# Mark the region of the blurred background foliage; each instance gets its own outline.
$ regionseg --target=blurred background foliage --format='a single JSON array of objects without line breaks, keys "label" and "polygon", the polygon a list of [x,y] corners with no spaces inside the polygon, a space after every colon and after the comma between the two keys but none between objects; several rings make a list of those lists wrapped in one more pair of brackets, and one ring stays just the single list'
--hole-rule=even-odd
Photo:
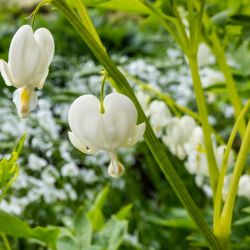
[{"label": "blurred background foliage", "polygon": [[[96,230],[93,241],[99,243],[98,238],[103,233],[102,242],[106,240],[114,227],[121,227],[121,233],[117,239],[117,245],[109,247],[103,243],[104,248],[85,248],[89,249],[120,249],[124,250],[141,249],[153,250],[180,249],[204,249],[202,240],[195,227],[158,168],[146,144],[142,142],[132,149],[126,149],[121,152],[121,159],[126,169],[124,176],[118,180],[111,179],[107,174],[108,159],[104,153],[93,156],[84,156],[69,144],[68,137],[67,110],[75,98],[85,93],[99,94],[101,80],[99,72],[102,68],[96,61],[78,35],[63,17],[49,5],[41,9],[35,23],[35,29],[42,26],[49,29],[54,37],[56,45],[56,55],[50,69],[50,73],[43,91],[39,91],[39,107],[28,120],[19,121],[14,105],[11,101],[13,89],[7,87],[0,78],[0,154],[1,158],[9,154],[23,132],[27,132],[27,138],[19,162],[20,167],[19,176],[3,202],[1,208],[24,219],[32,227],[51,225],[72,228],[72,217],[80,207],[84,206],[84,211],[88,211],[95,202],[96,196],[109,184],[109,190],[102,208],[102,214],[96,217],[104,232]],[[149,16],[147,10],[132,0],[86,0],[91,16],[103,43],[117,65],[163,92],[170,93],[177,102],[196,110],[192,86],[185,58],[173,40],[163,29],[156,20]],[[239,92],[242,98],[249,98],[250,84],[249,60],[250,56],[250,5],[248,0],[229,1],[209,0],[207,4],[207,10],[213,21],[226,49],[228,59],[233,70]],[[23,24],[31,23],[29,16],[34,8],[34,1],[8,1],[0,0],[0,58],[7,60],[9,44],[14,33]],[[208,103],[211,116],[211,121],[216,129],[226,141],[233,124],[233,120],[224,84],[214,84],[206,88],[207,97],[215,94],[216,100]],[[235,214],[236,221],[233,230],[235,249],[248,249],[250,238],[249,209],[242,210],[250,205],[247,199],[239,198]],[[174,156],[172,158],[179,174],[207,219],[211,218],[211,201],[202,190],[195,185],[194,177],[187,172],[182,161]],[[13,248],[19,250],[48,249],[35,241],[18,237],[9,237]],[[69,233],[60,239],[71,249],[75,237]],[[124,207],[130,211],[120,220],[114,214]],[[168,1],[157,1],[164,12],[169,14]],[[101,221],[109,217],[111,225],[103,226]],[[187,1],[179,0],[178,4],[184,9]],[[153,94],[148,94],[151,99],[159,99]],[[0,244],[0,250],[5,246]],[[237,142],[234,147],[238,149]]]}]

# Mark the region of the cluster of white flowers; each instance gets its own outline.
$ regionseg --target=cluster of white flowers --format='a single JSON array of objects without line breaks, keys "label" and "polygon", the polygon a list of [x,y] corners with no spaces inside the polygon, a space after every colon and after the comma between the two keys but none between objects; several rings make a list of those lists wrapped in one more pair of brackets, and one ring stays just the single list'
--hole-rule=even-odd
[{"label": "cluster of white flowers", "polygon": [[[195,183],[205,192],[208,197],[212,197],[212,192],[209,183],[209,174],[208,163],[205,148],[203,132],[201,127],[194,118],[188,115],[184,115],[180,117],[173,116],[165,102],[157,100],[150,101],[152,97],[142,92],[137,90],[137,96],[150,120],[150,122],[155,132],[167,147],[173,155],[177,156],[180,160],[184,160],[184,165],[189,173],[195,176]],[[213,140],[213,146],[217,163],[219,168],[221,167],[223,155],[224,155],[225,145],[217,145],[215,140]],[[230,168],[234,163],[234,154],[232,150],[229,158],[228,165]]]}]

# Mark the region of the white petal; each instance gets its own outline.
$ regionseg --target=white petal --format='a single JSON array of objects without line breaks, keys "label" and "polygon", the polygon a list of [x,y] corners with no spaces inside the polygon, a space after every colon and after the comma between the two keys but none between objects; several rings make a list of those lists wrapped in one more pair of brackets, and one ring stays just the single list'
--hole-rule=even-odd
[{"label": "white petal", "polygon": [[4,60],[0,60],[0,70],[3,78],[7,86],[9,86],[13,85],[13,81],[11,71],[8,65]]},{"label": "white petal", "polygon": [[69,125],[71,130],[84,145],[92,146],[98,149],[103,149],[105,146],[105,142],[103,138],[102,127],[102,121],[100,111],[100,102],[95,96],[91,95],[85,95],[76,99],[72,104],[69,110],[68,117]]},{"label": "white petal", "polygon": [[80,151],[86,154],[93,154],[98,150],[93,149],[95,148],[90,148],[83,144],[79,140],[74,134],[75,133],[69,132],[68,131],[68,135],[70,140],[73,145],[74,146]]},{"label": "white petal", "polygon": [[41,52],[39,47],[34,37],[31,26],[28,25],[24,25],[17,31],[12,40],[9,51],[9,64],[12,74],[14,82],[16,87],[30,87],[34,85],[34,80],[38,65],[40,60]]},{"label": "white petal", "polygon": [[34,33],[34,37],[37,42],[41,52],[41,55],[38,68],[37,67],[36,78],[35,80],[38,85],[39,83],[39,89],[42,81],[42,85],[43,84],[48,74],[48,68],[53,58],[55,48],[53,36],[51,34],[46,28],[40,28]]},{"label": "white petal", "polygon": [[39,85],[37,87],[38,89],[42,89],[44,85],[44,84],[49,72],[49,70],[46,70],[43,76],[42,75],[42,79],[40,81]]},{"label": "white petal", "polygon": [[110,176],[114,178],[118,178],[121,177],[124,172],[124,167],[119,161],[117,157],[116,153],[112,153],[111,156],[111,162],[108,168],[108,172]]},{"label": "white petal", "polygon": [[[13,94],[13,101],[15,104],[17,108],[19,116],[22,118],[26,118],[29,114],[35,107],[37,105],[38,99],[36,94],[34,90],[30,90],[22,88],[18,88]],[[25,93],[25,98],[23,91],[27,91]]]},{"label": "white petal", "polygon": [[132,137],[126,142],[125,146],[132,146],[136,144],[136,143],[142,139],[146,128],[146,123],[144,122],[140,124],[135,127],[134,133]]},{"label": "white petal", "polygon": [[105,112],[103,116],[103,126],[105,138],[106,142],[110,145],[110,151],[113,151],[125,144],[128,139],[132,136],[134,129],[136,125],[137,117],[137,111],[133,103],[127,96],[117,93],[113,93],[106,96],[104,100],[104,106]]}]

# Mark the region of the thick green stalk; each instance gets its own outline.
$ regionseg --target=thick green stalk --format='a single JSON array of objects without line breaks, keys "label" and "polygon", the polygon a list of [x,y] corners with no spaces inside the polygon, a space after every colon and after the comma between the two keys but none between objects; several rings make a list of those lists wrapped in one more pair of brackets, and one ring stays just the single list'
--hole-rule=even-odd
[{"label": "thick green stalk", "polygon": [[98,44],[105,50],[105,48],[102,43],[98,34],[91,19],[88,14],[88,12],[82,0],[74,0],[73,2],[77,10],[82,22],[89,32],[95,39]]},{"label": "thick green stalk", "polygon": [[[208,38],[211,44],[211,47],[221,70],[223,72],[226,82],[227,93],[228,93],[230,101],[234,109],[235,114],[234,115],[236,121],[240,114],[242,107],[242,103],[236,87],[236,84],[229,66],[227,63],[227,60],[225,55],[225,51],[216,32],[216,28],[212,21],[211,20],[208,14],[205,12],[203,16],[203,24],[206,29],[208,34]],[[246,128],[246,125],[244,120],[242,120],[239,131],[242,139]],[[198,6],[198,0],[196,6],[197,8]]]},{"label": "thick green stalk", "polygon": [[220,223],[220,219],[222,204],[222,193],[224,181],[228,167],[228,161],[232,147],[234,141],[240,126],[241,122],[244,118],[247,112],[250,108],[250,99],[241,112],[238,118],[230,135],[224,154],[222,162],[221,170],[219,176],[216,194],[215,200],[214,219],[213,223],[214,227],[214,231],[215,235],[219,235],[220,227],[221,227]]},{"label": "thick green stalk", "polygon": [[220,228],[219,232],[218,239],[224,243],[228,241],[230,235],[231,229],[232,218],[235,201],[237,193],[239,181],[244,169],[248,154],[250,147],[250,119],[249,121],[246,130],[238,156],[236,161],[228,194],[224,205],[220,219],[220,224],[219,228]]},{"label": "thick green stalk", "polygon": [[201,82],[199,74],[199,70],[196,55],[189,54],[189,63],[192,76],[193,80],[194,89],[195,91],[197,104],[200,116],[201,123],[203,130],[205,146],[206,146],[206,152],[209,169],[210,180],[210,184],[212,188],[214,195],[216,192],[216,190],[218,178],[218,169],[215,157],[211,138],[210,133],[211,135],[211,128],[208,121],[208,114],[206,106],[205,97],[203,91]]},{"label": "thick green stalk", "polygon": [[114,64],[105,51],[98,44],[85,27],[80,23],[78,19],[63,0],[52,0],[52,2],[66,17],[76,30],[98,60],[105,68],[109,76],[113,79],[116,84],[116,87],[118,91],[128,96],[133,101],[137,108],[139,116],[139,121],[146,121],[146,131],[144,137],[146,142],[158,164],[181,202],[192,218],[201,232],[204,238],[211,249],[221,249],[217,240],[208,225],[203,218],[200,212],[177,173],[161,144],[155,135],[139,103],[132,89],[126,79]]},{"label": "thick green stalk", "polygon": [[[212,44],[212,49],[216,57],[216,59],[220,67],[220,68],[224,75],[226,82],[227,92],[229,96],[229,98],[234,108],[235,116],[235,121],[239,117],[242,107],[241,99],[240,99],[232,73],[227,63],[226,57],[225,56],[225,52],[221,45],[219,40],[218,37],[214,31],[210,37]],[[239,130],[241,137],[242,138],[243,138],[245,131],[246,128],[244,119],[242,120],[240,125]]]}]

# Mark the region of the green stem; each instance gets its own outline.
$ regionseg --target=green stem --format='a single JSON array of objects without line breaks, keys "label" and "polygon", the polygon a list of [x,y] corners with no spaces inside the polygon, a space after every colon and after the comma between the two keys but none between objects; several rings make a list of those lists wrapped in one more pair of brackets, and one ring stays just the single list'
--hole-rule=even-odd
[{"label": "green stem", "polygon": [[224,154],[222,162],[221,170],[219,176],[218,183],[215,200],[214,219],[213,223],[214,227],[214,231],[215,235],[218,235],[220,230],[220,224],[219,222],[221,213],[222,203],[222,192],[224,183],[224,179],[228,168],[228,161],[232,147],[234,141],[240,126],[241,122],[249,109],[250,109],[250,99],[242,110],[238,118],[230,135]]},{"label": "green stem", "polygon": [[220,229],[218,238],[221,239],[228,239],[230,235],[232,219],[233,211],[234,206],[238,188],[239,181],[244,169],[248,154],[250,146],[250,119],[249,121],[246,130],[238,156],[235,165],[229,190],[222,212],[220,219]]},{"label": "green stem", "polygon": [[181,202],[201,232],[208,245],[213,249],[221,249],[217,240],[208,225],[203,218],[200,212],[186,188],[168,157],[162,145],[155,135],[139,103],[132,89],[126,79],[114,64],[105,51],[97,44],[95,40],[84,26],[80,23],[78,19],[72,11],[63,0],[53,0],[52,3],[61,11],[76,30],[87,45],[98,60],[105,68],[108,74],[113,80],[118,91],[128,96],[134,103],[138,111],[139,117],[139,121],[146,121],[146,129],[144,137],[146,142],[158,164],[167,179]]},{"label": "green stem", "polygon": [[6,250],[11,250],[11,247],[9,243],[8,239],[4,233],[1,233],[1,236],[3,240]]},{"label": "green stem", "polygon": [[106,73],[103,77],[102,83],[101,85],[100,98],[101,112],[102,114],[105,113],[104,104],[103,106],[104,96],[104,92],[105,82],[107,77]]},{"label": "green stem", "polygon": [[[235,114],[235,121],[239,117],[242,107],[241,99],[240,99],[232,73],[227,63],[226,57],[225,56],[225,52],[221,45],[217,35],[216,35],[214,31],[210,37],[210,38],[212,42],[212,48],[215,55],[218,63],[225,77],[226,82],[227,92],[229,96],[229,98],[234,108]],[[241,137],[242,139],[243,137],[246,129],[245,122],[243,119],[240,124],[239,130]]]},{"label": "green stem", "polygon": [[[227,63],[227,60],[225,55],[225,51],[216,32],[215,27],[207,13],[205,12],[203,16],[203,21],[204,27],[208,30],[208,34],[210,34],[208,38],[212,46],[211,47],[221,70],[223,72],[226,82],[227,94],[228,92],[229,98],[231,103],[234,108],[234,112],[235,120],[237,120],[237,119],[240,114],[242,107],[242,103],[236,87],[236,84],[229,66]],[[240,126],[239,130],[242,140],[245,132],[246,126],[246,125],[244,120],[242,120]]]},{"label": "green stem", "polygon": [[189,57],[189,63],[193,80],[194,89],[195,91],[197,104],[200,116],[201,123],[203,130],[205,146],[206,146],[206,154],[209,168],[210,184],[212,188],[214,194],[215,196],[217,184],[218,178],[218,169],[215,157],[211,138],[210,133],[211,135],[211,128],[208,121],[208,114],[206,106],[205,97],[203,91],[198,68],[197,57],[191,54]]},{"label": "green stem", "polygon": [[32,17],[31,25],[33,29],[34,28],[35,20],[36,16],[40,9],[41,8],[46,5],[50,3],[52,1],[50,0],[43,0],[43,1],[39,3],[35,9],[31,14],[29,17],[33,16]]},{"label": "green stem", "polygon": [[96,42],[105,50],[105,47],[104,47],[98,34],[91,19],[88,14],[88,12],[82,0],[75,0],[73,2],[77,10],[83,24],[87,29],[91,35],[95,38]]}]

